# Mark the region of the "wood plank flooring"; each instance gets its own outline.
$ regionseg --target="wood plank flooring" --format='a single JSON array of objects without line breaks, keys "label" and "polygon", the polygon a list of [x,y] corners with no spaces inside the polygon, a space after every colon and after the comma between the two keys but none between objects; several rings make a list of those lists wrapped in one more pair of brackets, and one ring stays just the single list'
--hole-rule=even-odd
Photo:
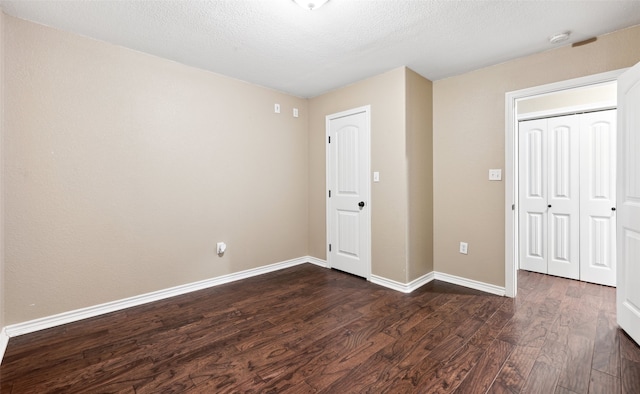
[{"label": "wood plank flooring", "polygon": [[0,393],[7,393],[277,393],[413,393],[640,393],[640,349],[615,323],[615,289],[607,287],[520,271],[518,299],[494,296],[437,281],[428,284],[408,295],[395,292],[346,274],[307,264],[11,339],[0,369]]}]

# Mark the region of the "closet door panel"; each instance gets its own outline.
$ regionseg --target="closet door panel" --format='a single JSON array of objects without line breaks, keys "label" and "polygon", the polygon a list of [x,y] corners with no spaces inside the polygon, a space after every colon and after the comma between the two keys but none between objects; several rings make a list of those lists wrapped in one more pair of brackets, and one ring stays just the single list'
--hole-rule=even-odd
[{"label": "closet door panel", "polygon": [[580,280],[612,286],[616,286],[616,258],[615,254],[616,218],[615,206],[616,202],[616,186],[615,182],[616,170],[616,110],[609,110],[581,115],[581,177],[580,204],[581,238],[580,244],[581,252]]},{"label": "closet door panel", "polygon": [[520,268],[534,272],[547,273],[547,239],[548,235],[547,226],[547,150],[546,119],[519,122],[519,129],[519,252]]},{"label": "closet door panel", "polygon": [[579,215],[580,189],[579,169],[580,161],[580,123],[578,115],[548,118],[547,130],[548,164],[548,212],[549,230],[548,243],[549,247],[548,262],[548,274],[575,279],[579,279],[580,271],[580,219]]}]

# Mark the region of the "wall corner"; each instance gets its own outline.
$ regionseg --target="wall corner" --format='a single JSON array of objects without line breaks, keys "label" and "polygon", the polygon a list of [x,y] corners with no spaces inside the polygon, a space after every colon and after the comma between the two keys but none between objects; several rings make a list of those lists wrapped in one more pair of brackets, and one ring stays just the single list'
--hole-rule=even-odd
[{"label": "wall corner", "polygon": [[407,238],[407,282],[410,282],[434,270],[433,247],[433,83],[407,67],[405,84],[406,90],[406,125],[407,189],[407,227],[408,231]]}]

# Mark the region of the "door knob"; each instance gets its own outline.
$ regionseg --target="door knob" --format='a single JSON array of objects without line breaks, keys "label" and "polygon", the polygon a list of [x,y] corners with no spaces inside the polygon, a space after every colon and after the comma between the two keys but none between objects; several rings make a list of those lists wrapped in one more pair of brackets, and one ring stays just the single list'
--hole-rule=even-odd
[{"label": "door knob", "polygon": [[362,201],[358,203],[358,205],[361,209],[362,208],[365,206],[365,202],[363,201]]},{"label": "door knob", "polygon": [[612,211],[616,211],[616,208],[614,207],[611,208]]},{"label": "door knob", "polygon": [[548,208],[551,208],[553,206],[550,204],[548,204]]}]

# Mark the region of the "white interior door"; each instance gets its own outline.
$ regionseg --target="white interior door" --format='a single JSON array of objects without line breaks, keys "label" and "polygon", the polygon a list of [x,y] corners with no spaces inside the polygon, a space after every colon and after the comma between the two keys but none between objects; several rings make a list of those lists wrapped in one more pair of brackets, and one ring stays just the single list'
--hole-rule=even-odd
[{"label": "white interior door", "polygon": [[327,170],[328,200],[327,227],[328,249],[327,254],[329,267],[333,268],[366,278],[370,278],[370,182],[369,178],[370,158],[370,116],[369,107],[362,108],[333,115],[327,116]]},{"label": "white interior door", "polygon": [[580,273],[580,159],[580,123],[578,114],[547,119],[548,175],[548,197],[547,201],[548,213],[548,274],[574,279],[579,279]]},{"label": "white interior door", "polygon": [[612,286],[616,286],[616,207],[615,191],[616,185],[615,169],[616,147],[616,110],[609,110],[589,113],[581,115],[580,120],[581,124],[580,187],[580,220],[581,224],[580,237],[580,279],[589,282]]},{"label": "white interior door", "polygon": [[618,130],[617,169],[618,173],[617,194],[617,257],[619,262],[617,272],[617,318],[619,326],[629,334],[636,342],[640,344],[640,153],[640,62],[620,76],[618,80]]},{"label": "white interior door", "polygon": [[534,120],[519,122],[519,156],[520,160],[519,169],[519,197],[520,201],[519,218],[520,227],[519,231],[520,259],[520,268],[534,272],[547,273],[547,204],[547,135],[546,131],[547,119]]}]

